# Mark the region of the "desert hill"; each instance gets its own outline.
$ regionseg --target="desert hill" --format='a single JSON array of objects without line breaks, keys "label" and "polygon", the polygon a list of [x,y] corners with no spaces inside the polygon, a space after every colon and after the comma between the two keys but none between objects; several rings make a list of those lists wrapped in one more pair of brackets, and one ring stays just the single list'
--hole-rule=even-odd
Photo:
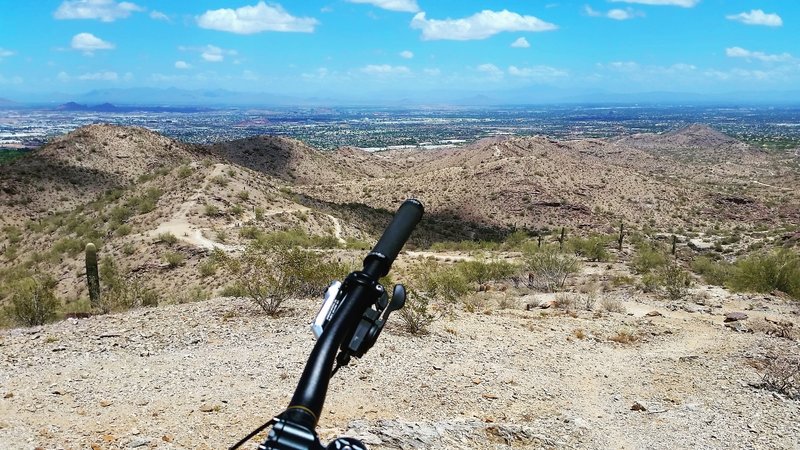
[{"label": "desert hill", "polygon": [[[593,139],[560,141],[541,136],[484,140],[459,149],[411,150],[371,153],[349,148],[324,153],[292,139],[263,136],[207,146],[186,145],[141,128],[93,125],[57,138],[28,156],[15,160],[0,173],[0,221],[5,225],[0,263],[5,270],[22,265],[43,264],[42,270],[59,274],[59,295],[80,298],[81,250],[89,240],[102,246],[102,255],[112,257],[142,280],[151,280],[165,292],[178,292],[202,282],[208,292],[226,285],[224,274],[200,275],[200,265],[214,248],[236,252],[257,234],[296,230],[342,247],[348,241],[359,247],[379,233],[400,201],[415,196],[426,202],[427,216],[410,245],[421,248],[441,240],[498,239],[518,228],[534,233],[567,227],[572,235],[612,231],[622,220],[634,229],[684,230],[696,233],[716,227],[723,233],[777,227],[800,220],[798,193],[779,184],[793,182],[765,157],[752,166],[746,160],[683,163],[622,142]],[[178,253],[182,263],[168,268],[167,255]]]},{"label": "desert hill", "polygon": [[[79,315],[53,324],[0,331],[0,389],[0,448],[224,448],[283,407],[311,347],[307,321],[320,306],[317,298],[289,298],[280,316],[268,318],[237,290],[223,262],[256,241],[272,248],[292,240],[316,255],[352,265],[363,256],[402,200],[414,195],[425,201],[427,214],[395,265],[391,277],[415,287],[415,266],[446,274],[467,260],[479,267],[509,264],[516,272],[469,284],[454,304],[430,307],[438,318],[427,335],[413,336],[402,330],[396,313],[371,354],[343,369],[333,380],[320,431],[325,438],[344,433],[365,439],[372,448],[689,448],[693,446],[792,448],[800,431],[798,389],[780,391],[763,380],[798,356],[797,305],[786,289],[739,294],[704,280],[715,272],[684,271],[703,255],[708,268],[731,269],[711,261],[730,260],[766,248],[800,246],[798,173],[778,157],[727,158],[723,143],[705,159],[685,159],[613,140],[557,140],[539,136],[485,140],[457,149],[366,152],[354,148],[323,153],[294,140],[263,136],[210,146],[188,146],[135,127],[91,126],[65,136],[3,168],[0,203],[0,302],[9,302],[8,284],[36,273],[53,277],[61,315]],[[533,245],[524,235],[567,227],[569,236],[614,233],[622,219],[628,232],[622,249],[605,244],[606,260],[577,256],[569,241],[560,257],[580,262],[558,293],[543,292],[522,269],[525,246],[479,242],[435,243],[510,238]],[[125,279],[131,311],[89,316],[83,249],[88,241],[99,247],[104,295],[117,278]],[[693,284],[674,298],[645,285],[646,275],[661,277],[668,264],[681,270]],[[649,251],[664,258],[663,265],[642,274],[633,261]],[[681,237],[676,256],[649,249],[674,234]],[[554,233],[544,243],[555,244]]]}]

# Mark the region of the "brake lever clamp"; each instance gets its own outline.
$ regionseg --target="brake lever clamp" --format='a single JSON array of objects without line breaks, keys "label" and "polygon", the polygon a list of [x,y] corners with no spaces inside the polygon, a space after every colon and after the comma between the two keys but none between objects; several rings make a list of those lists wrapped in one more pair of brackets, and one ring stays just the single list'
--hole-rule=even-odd
[{"label": "brake lever clamp", "polygon": [[405,304],[406,294],[405,287],[401,284],[395,285],[393,291],[391,301],[389,301],[388,296],[382,286],[378,283],[377,287],[383,292],[374,305],[365,311],[360,321],[346,347],[341,350],[351,355],[360,358],[375,344],[391,313],[402,308]]}]

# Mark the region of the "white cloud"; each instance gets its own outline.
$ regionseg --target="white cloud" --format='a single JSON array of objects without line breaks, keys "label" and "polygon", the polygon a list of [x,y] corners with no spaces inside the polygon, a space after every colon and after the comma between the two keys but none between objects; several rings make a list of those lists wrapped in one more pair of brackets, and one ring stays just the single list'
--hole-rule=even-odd
[{"label": "white cloud", "polygon": [[410,69],[405,66],[393,66],[386,64],[381,65],[368,65],[360,69],[362,72],[373,75],[407,75],[411,73]]},{"label": "white cloud", "polygon": [[129,17],[132,12],[137,12],[144,11],[144,8],[129,2],[117,2],[113,0],[65,0],[53,14],[56,19],[96,19],[105,22],[112,22],[118,19],[123,19]]},{"label": "white cloud", "polygon": [[180,60],[174,63],[174,67],[177,69],[190,69],[191,67],[192,66],[184,61]]},{"label": "white cloud", "polygon": [[165,13],[155,10],[154,10],[150,12],[149,17],[154,20],[165,21],[169,22],[172,20]]},{"label": "white cloud", "polygon": [[768,54],[757,51],[752,51],[739,47],[732,47],[730,48],[726,48],[726,56],[734,58],[744,58],[750,60],[754,59],[765,62],[789,62],[794,60],[793,56],[789,53],[773,54]]},{"label": "white cloud", "polygon": [[0,48],[0,60],[2,60],[4,58],[9,57],[15,55],[15,52],[10,50],[5,49],[1,47]]},{"label": "white cloud", "polygon": [[407,59],[411,59],[414,57],[414,53],[408,50],[405,50],[399,53],[399,55],[403,58]]},{"label": "white cloud", "polygon": [[677,6],[687,8],[691,8],[697,5],[701,0],[610,0],[614,2],[630,3],[647,5],[668,6]]},{"label": "white cloud", "polygon": [[588,5],[584,6],[584,12],[588,15],[592,17],[603,17],[615,20],[627,20],[632,19],[638,16],[643,16],[643,14],[635,11],[631,8],[623,9],[617,9],[619,8],[612,9],[604,13],[600,11],[595,10]]},{"label": "white cloud", "polygon": [[427,69],[423,69],[424,74],[430,76],[437,76],[441,75],[441,70],[437,68],[425,68]]},{"label": "white cloud", "polygon": [[748,12],[743,12],[738,14],[725,16],[727,19],[736,21],[750,25],[758,25],[774,27],[779,27],[783,25],[782,19],[779,15],[772,13],[764,13],[764,11],[759,9],[755,9]]},{"label": "white cloud", "polygon": [[516,31],[526,31],[537,32],[548,31],[557,29],[556,25],[544,21],[534,16],[525,16],[506,10],[498,11],[485,10],[471,16],[460,19],[447,19],[443,20],[427,19],[424,11],[415,15],[411,22],[411,28],[422,30],[422,40],[469,40],[484,39],[501,32]]},{"label": "white cloud", "polygon": [[511,47],[516,48],[529,48],[530,44],[529,43],[525,37],[521,37],[512,42]]},{"label": "white cloud", "polygon": [[103,71],[105,72],[87,73],[83,74],[77,77],[79,80],[90,81],[116,81],[120,78],[117,73],[112,71]]},{"label": "white cloud", "polygon": [[290,32],[313,32],[315,27],[319,23],[316,19],[308,17],[294,17],[285,10],[279,4],[269,5],[261,1],[254,6],[245,6],[234,10],[227,8],[207,11],[197,18],[198,25],[202,28],[224,31],[240,34],[252,34],[267,31]]},{"label": "white cloud", "polygon": [[526,78],[531,78],[543,80],[549,80],[564,77],[568,75],[568,73],[562,70],[547,66],[538,66],[527,68],[519,68],[513,65],[508,68],[509,75]]},{"label": "white cloud", "polygon": [[487,74],[494,78],[498,78],[504,75],[503,71],[495,65],[490,63],[486,63],[478,66],[476,68],[477,71]]},{"label": "white cloud", "polygon": [[62,71],[58,73],[56,77],[57,79],[58,80],[62,82],[68,82],[71,78],[66,72]]},{"label": "white cloud", "polygon": [[309,79],[322,79],[327,77],[330,73],[329,69],[325,68],[326,67],[323,67],[316,69],[316,71],[312,73],[303,73],[300,75],[304,78]]},{"label": "white cloud", "polygon": [[190,47],[180,46],[177,48],[181,51],[190,52],[199,52],[203,60],[210,62],[223,62],[226,56],[235,56],[239,53],[235,50],[225,49],[212,45],[208,45],[201,47]]},{"label": "white cloud", "polygon": [[416,12],[421,11],[416,1],[417,0],[346,0],[352,3],[370,4],[372,5],[387,10],[403,12]]},{"label": "white cloud", "polygon": [[10,78],[5,78],[1,73],[0,75],[0,84],[21,84],[24,82],[23,78],[19,76],[15,76]]},{"label": "white cloud", "polygon": [[103,40],[90,33],[79,33],[72,38],[71,43],[71,48],[77,50],[82,51],[87,55],[92,55],[94,51],[101,50],[109,50],[115,48],[114,44]]}]

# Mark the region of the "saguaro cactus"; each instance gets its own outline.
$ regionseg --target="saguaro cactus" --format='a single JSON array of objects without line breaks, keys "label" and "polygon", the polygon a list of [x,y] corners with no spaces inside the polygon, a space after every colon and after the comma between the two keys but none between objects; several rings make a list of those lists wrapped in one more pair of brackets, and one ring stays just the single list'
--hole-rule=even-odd
[{"label": "saguaro cactus", "polygon": [[85,248],[86,272],[91,308],[95,309],[100,307],[100,283],[98,267],[97,252],[96,246],[92,243],[88,243]]},{"label": "saguaro cactus", "polygon": [[620,222],[619,234],[618,241],[618,251],[622,251],[623,242],[624,238],[624,222]]},{"label": "saguaro cactus", "polygon": [[674,256],[676,253],[677,237],[678,236],[674,235],[672,237],[672,241],[671,254]]},{"label": "saguaro cactus", "polygon": [[565,227],[562,227],[559,239],[558,238],[559,243],[559,247],[562,251],[563,250],[564,240],[565,242],[566,231]]}]

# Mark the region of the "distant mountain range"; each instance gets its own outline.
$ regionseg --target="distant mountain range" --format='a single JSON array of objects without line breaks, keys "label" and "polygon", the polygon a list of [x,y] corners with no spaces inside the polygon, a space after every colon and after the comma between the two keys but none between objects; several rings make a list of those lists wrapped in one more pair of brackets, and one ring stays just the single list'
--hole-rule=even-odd
[{"label": "distant mountain range", "polygon": [[14,100],[0,99],[0,107],[36,106],[69,104],[82,105],[100,105],[82,110],[107,111],[105,104],[114,104],[114,111],[139,110],[145,104],[148,110],[155,108],[176,108],[193,107],[198,108],[290,106],[295,107],[334,106],[416,107],[533,105],[556,104],[658,104],[662,105],[719,104],[800,104],[800,90],[782,91],[711,93],[661,92],[627,93],[617,93],[594,90],[577,90],[538,85],[497,91],[400,91],[363,92],[358,94],[324,93],[319,92],[296,96],[259,92],[241,92],[222,89],[136,88],[118,88],[93,90],[82,94],[50,93],[35,93],[14,95]]},{"label": "distant mountain range", "polygon": [[185,113],[210,111],[211,109],[206,107],[186,106],[139,106],[135,105],[120,107],[108,102],[91,106],[74,102],[68,102],[55,108],[56,110],[65,111],[79,111],[102,112],[136,112],[140,111],[153,112],[183,112]]}]

